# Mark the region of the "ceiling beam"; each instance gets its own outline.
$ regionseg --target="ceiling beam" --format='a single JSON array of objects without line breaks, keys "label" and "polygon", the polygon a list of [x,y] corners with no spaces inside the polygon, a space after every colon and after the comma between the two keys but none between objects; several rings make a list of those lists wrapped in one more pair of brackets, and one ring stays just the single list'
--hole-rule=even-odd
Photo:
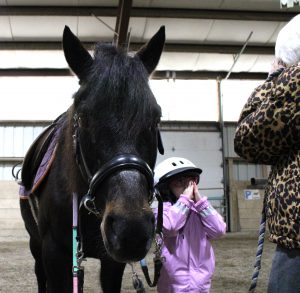
[{"label": "ceiling beam", "polygon": [[122,47],[126,46],[126,45],[128,38],[127,38],[129,22],[130,18],[130,12],[132,5],[132,0],[119,0],[118,14],[117,17],[115,31],[116,33],[114,39],[115,42],[117,47]]},{"label": "ceiling beam", "polygon": [[[160,122],[159,127],[161,131],[199,131],[204,132],[219,131],[219,123],[214,121],[188,121],[164,120]],[[52,120],[0,120],[0,127],[16,127],[20,126],[23,127],[38,126],[45,127],[52,123]],[[11,161],[15,160],[15,157],[8,158],[6,157],[0,157],[0,162],[4,162]],[[232,127],[236,127],[237,122],[225,122],[225,125],[228,125]],[[16,158],[17,162],[20,158]]]},{"label": "ceiling beam", "polygon": [[[218,43],[220,44],[188,44],[170,43],[166,43],[164,47],[164,52],[170,52],[193,53],[207,53],[230,54],[238,54],[243,46],[243,44],[235,45]],[[243,52],[243,54],[268,55],[274,55],[275,51],[274,50],[274,45],[248,45]],[[130,47],[131,50],[136,51],[144,44],[140,43],[132,43]],[[1,42],[0,45],[1,47]]]},{"label": "ceiling beam", "polygon": [[56,69],[58,68],[0,68],[0,77],[19,77],[40,76],[72,76],[72,74],[70,70],[66,68]]},{"label": "ceiling beam", "polygon": [[[151,79],[167,79],[172,80],[172,77],[168,78],[168,76],[172,76],[174,72],[175,79],[182,79],[191,80],[198,79],[202,80],[209,79],[223,79],[227,76],[228,72],[226,71],[156,71],[151,77]],[[230,79],[236,79],[259,80],[263,80],[267,78],[267,73],[257,72],[232,72],[229,78]]]},{"label": "ceiling beam", "polygon": [[[276,12],[258,11],[234,10],[223,10],[201,9],[186,9],[164,8],[149,8],[133,7],[131,10],[131,17],[167,18],[204,19],[242,20],[259,21],[271,21],[286,22],[299,13],[283,11]],[[0,15],[5,16],[85,16],[90,16],[94,15],[97,16],[116,17],[118,12],[118,7],[108,7],[70,6],[1,6]]]},{"label": "ceiling beam", "polygon": [[[152,74],[151,79],[159,80],[163,79],[167,79],[172,80],[172,75],[177,79],[184,79],[188,80],[199,79],[205,80],[206,79],[224,79],[228,72],[224,71],[161,71],[157,71]],[[0,69],[0,77],[15,77],[38,76],[73,76],[69,69],[63,69],[41,68],[34,69],[28,68],[11,68],[7,69]],[[268,73],[254,72],[232,72],[229,79],[238,79],[261,80],[266,79]]]},{"label": "ceiling beam", "polygon": [[0,15],[5,16],[91,16],[93,15],[97,16],[116,17],[118,11],[117,7],[93,7],[85,6],[81,7],[71,6],[1,6]]},{"label": "ceiling beam", "polygon": [[[231,54],[238,54],[242,48],[243,44],[238,45],[224,44],[187,44],[167,43],[164,47],[164,52],[171,52],[194,53],[208,53]],[[55,42],[51,41],[47,42],[27,41],[22,41],[20,42],[16,41],[12,42],[0,41],[0,50],[62,50],[62,42]],[[268,46],[249,45],[244,49],[244,54],[270,55],[274,55],[274,45]],[[136,51],[145,43],[130,43],[130,51]],[[95,42],[83,42],[83,44],[88,50],[92,50],[94,46]]]}]

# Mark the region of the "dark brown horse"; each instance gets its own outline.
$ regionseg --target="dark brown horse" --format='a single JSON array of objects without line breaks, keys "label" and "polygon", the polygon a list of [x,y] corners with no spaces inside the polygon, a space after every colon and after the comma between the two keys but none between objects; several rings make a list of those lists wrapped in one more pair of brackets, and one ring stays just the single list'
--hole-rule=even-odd
[{"label": "dark brown horse", "polygon": [[[85,257],[97,258],[101,260],[100,282],[104,292],[120,292],[122,277],[126,262],[141,260],[147,253],[154,237],[155,219],[148,202],[152,195],[153,185],[152,171],[155,164],[158,144],[158,125],[161,115],[161,110],[149,88],[148,79],[158,62],[164,45],[165,37],[164,26],[159,30],[148,43],[135,54],[130,55],[109,44],[97,44],[92,58],[75,35],[66,26],[63,37],[63,48],[67,63],[80,80],[80,88],[74,95],[74,103],[58,121],[59,132],[54,161],[47,176],[30,197],[32,202],[39,203],[33,209],[28,200],[21,200],[21,210],[26,228],[30,235],[30,248],[35,260],[35,268],[38,284],[39,292],[72,292],[72,195],[76,193],[80,201],[88,193],[89,203],[94,204],[96,216],[83,207],[79,209],[80,234]],[[37,221],[35,221],[32,212],[37,209]]]}]

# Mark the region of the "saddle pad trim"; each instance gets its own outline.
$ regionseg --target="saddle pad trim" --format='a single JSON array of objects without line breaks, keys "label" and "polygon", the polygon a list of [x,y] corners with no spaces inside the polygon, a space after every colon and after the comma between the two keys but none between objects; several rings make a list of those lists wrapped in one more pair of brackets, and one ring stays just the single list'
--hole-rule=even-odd
[{"label": "saddle pad trim", "polygon": [[41,183],[45,178],[48,174],[54,160],[58,144],[56,144],[50,158],[47,162],[47,166],[46,168],[41,175],[37,178],[36,177],[33,187],[32,186],[31,190],[26,190],[26,188],[22,185],[20,185],[19,194],[20,199],[23,199],[28,200],[29,196],[37,190]]}]

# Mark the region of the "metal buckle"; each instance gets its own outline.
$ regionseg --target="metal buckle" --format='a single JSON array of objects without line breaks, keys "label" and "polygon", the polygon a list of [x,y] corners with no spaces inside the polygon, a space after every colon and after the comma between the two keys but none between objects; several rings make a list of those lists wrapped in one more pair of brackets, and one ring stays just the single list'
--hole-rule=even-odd
[{"label": "metal buckle", "polygon": [[98,217],[100,217],[100,214],[96,207],[94,200],[95,200],[95,197],[92,197],[90,193],[87,193],[82,199],[80,205],[80,209],[82,205],[91,213],[97,216]]},{"label": "metal buckle", "polygon": [[132,282],[134,289],[138,292],[146,292],[145,289],[141,280],[138,276],[138,275],[135,271],[132,263],[127,263],[131,266],[132,276]]}]

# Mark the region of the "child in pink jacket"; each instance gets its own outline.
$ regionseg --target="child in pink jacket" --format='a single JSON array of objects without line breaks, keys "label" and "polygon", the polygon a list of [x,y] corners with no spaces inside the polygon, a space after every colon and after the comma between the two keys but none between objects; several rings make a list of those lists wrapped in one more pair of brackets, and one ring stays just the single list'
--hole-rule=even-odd
[{"label": "child in pink jacket", "polygon": [[[215,267],[215,259],[213,249],[209,239],[216,239],[225,234],[226,226],[222,218],[214,208],[210,204],[207,199],[199,194],[197,186],[202,170],[198,168],[191,162],[184,158],[173,157],[165,160],[155,168],[155,178],[156,188],[159,190],[164,201],[163,210],[163,229],[164,243],[161,255],[165,257],[157,286],[158,292],[165,293],[190,292],[205,293],[210,292],[211,282],[212,277]],[[157,213],[157,209],[153,212]]]}]

